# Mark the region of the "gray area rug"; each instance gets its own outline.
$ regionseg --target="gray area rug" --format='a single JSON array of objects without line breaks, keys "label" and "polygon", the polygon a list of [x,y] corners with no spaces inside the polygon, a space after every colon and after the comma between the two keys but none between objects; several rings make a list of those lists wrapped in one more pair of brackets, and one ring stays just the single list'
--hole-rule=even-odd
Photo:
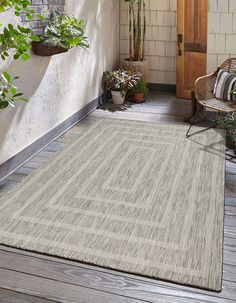
[{"label": "gray area rug", "polygon": [[28,177],[0,200],[0,244],[80,261],[105,267],[146,276],[217,291],[221,290],[223,230],[224,202],[225,138],[221,131],[210,130],[188,139],[184,137],[188,126],[148,123],[135,121],[100,119],[74,142],[43,167]]}]

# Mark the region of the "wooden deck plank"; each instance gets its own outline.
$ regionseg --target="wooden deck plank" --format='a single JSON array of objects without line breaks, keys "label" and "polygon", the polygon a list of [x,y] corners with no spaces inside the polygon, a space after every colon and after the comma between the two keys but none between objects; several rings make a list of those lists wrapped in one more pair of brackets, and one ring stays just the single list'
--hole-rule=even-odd
[{"label": "wooden deck plank", "polygon": [[224,263],[232,266],[236,266],[236,259],[235,254],[236,256],[235,252],[230,250],[224,249],[224,253],[223,260]]},{"label": "wooden deck plank", "polygon": [[54,303],[57,301],[46,300],[39,297],[33,296],[28,295],[13,291],[12,291],[5,289],[0,288],[0,303]]},{"label": "wooden deck plank", "polygon": [[236,220],[235,216],[231,215],[225,214],[225,226],[229,226],[236,227]]},{"label": "wooden deck plank", "polygon": [[227,205],[226,203],[225,208],[225,214],[231,216],[236,216],[236,204],[235,206],[233,205]]},{"label": "wooden deck plank", "polygon": [[224,249],[226,250],[235,252],[236,255],[236,239],[234,238],[225,237],[224,240]]},{"label": "wooden deck plank", "polygon": [[224,236],[227,237],[236,239],[236,228],[231,226],[224,226]]},{"label": "wooden deck plank", "polygon": [[234,266],[229,265],[225,264],[224,263],[223,272],[223,280],[226,281],[230,281],[236,283],[236,267]]},{"label": "wooden deck plank", "polygon": [[228,278],[224,284],[225,290],[219,294],[207,291],[182,286],[170,283],[165,283],[157,280],[140,277],[128,274],[124,274],[103,268],[96,267],[90,268],[89,265],[81,264],[77,262],[71,262],[71,264],[66,264],[63,259],[60,262],[34,257],[7,251],[0,250],[0,268],[6,268],[15,271],[59,281],[84,287],[90,287],[97,290],[101,290],[114,293],[120,295],[132,296],[134,298],[146,301],[152,300],[151,295],[155,293],[159,294],[161,289],[165,285],[167,289],[165,294],[167,294],[171,291],[176,295],[180,292],[185,292],[185,298],[190,299],[193,297],[188,293],[194,290],[196,299],[209,301],[209,297],[214,297],[215,302],[219,302],[218,298],[226,298],[230,300],[233,298],[236,284],[231,281],[228,281],[229,277],[233,278],[236,274],[236,267],[229,266],[224,267],[224,273]]},{"label": "wooden deck plank", "polygon": [[29,275],[22,273],[5,269],[0,268],[0,284],[2,288],[8,289],[27,294],[58,302],[69,303],[112,303],[141,303],[142,301],[133,299],[128,297],[114,295],[109,293],[97,291],[93,289],[85,287],[81,287],[76,285],[63,283],[58,281],[39,277],[34,275]]},{"label": "wooden deck plank", "polygon": [[234,197],[225,197],[225,205],[233,206],[236,207],[236,198]]},{"label": "wooden deck plank", "polygon": [[[0,268],[0,283],[3,288],[9,289],[30,295],[33,295],[41,297],[45,299],[62,302],[107,303],[139,303],[143,302],[164,303],[172,303],[176,302],[183,303],[210,302],[215,303],[230,303],[234,302],[234,296],[230,299],[210,295],[208,296],[197,292],[181,290],[177,291],[175,289],[169,288],[167,282],[166,285],[161,287],[151,284],[143,284],[141,289],[135,283],[127,284],[127,281],[121,280],[110,280],[111,277],[97,276],[90,274],[91,278],[100,280],[92,282],[94,285],[100,283],[106,289],[99,291],[89,285],[82,287],[76,284],[62,282],[57,280],[43,278],[36,275],[30,275],[23,273]],[[122,287],[119,288],[123,295],[118,295],[113,292],[115,283],[122,283]],[[234,290],[232,285],[228,284],[224,289],[229,293]],[[148,298],[145,300],[136,299],[141,296]],[[111,283],[112,287],[111,288],[107,287],[107,283]]]}]

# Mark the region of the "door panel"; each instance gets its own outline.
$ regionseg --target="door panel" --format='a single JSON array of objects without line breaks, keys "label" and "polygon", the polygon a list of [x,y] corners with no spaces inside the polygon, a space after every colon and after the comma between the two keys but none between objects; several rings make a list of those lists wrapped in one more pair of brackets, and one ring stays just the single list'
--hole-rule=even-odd
[{"label": "door panel", "polygon": [[187,94],[187,96],[182,96],[187,98],[191,96],[191,91],[193,88],[194,83],[197,78],[205,74],[206,58],[205,54],[191,51],[192,52],[186,51],[185,54],[184,75],[184,89]]},{"label": "door panel", "polygon": [[204,0],[177,0],[178,3],[177,8],[177,27],[178,39],[177,72],[177,97],[189,99],[191,98],[191,90],[193,89],[194,83],[197,78],[206,74],[207,56],[207,33],[208,11],[208,1]]}]

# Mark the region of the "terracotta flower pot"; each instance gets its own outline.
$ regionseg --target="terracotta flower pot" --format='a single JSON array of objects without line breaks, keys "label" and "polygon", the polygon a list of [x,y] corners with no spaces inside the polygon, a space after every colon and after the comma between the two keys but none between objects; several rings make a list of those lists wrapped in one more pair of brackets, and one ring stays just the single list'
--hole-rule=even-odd
[{"label": "terracotta flower pot", "polygon": [[141,103],[145,101],[145,95],[142,93],[136,93],[138,94],[134,94],[132,97],[134,102],[139,103]]},{"label": "terracotta flower pot", "polygon": [[127,59],[125,59],[121,60],[121,67],[124,68],[131,68],[138,72],[140,72],[142,75],[142,80],[147,83],[148,81],[149,72],[149,68],[147,60],[141,61],[130,61],[128,57]]}]

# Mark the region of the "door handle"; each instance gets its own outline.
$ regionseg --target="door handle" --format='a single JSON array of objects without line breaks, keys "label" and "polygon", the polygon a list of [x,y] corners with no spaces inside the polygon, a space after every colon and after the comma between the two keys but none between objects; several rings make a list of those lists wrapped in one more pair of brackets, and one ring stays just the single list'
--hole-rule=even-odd
[{"label": "door handle", "polygon": [[181,45],[183,42],[183,35],[182,34],[178,34],[178,40],[177,38],[178,44],[178,56],[182,56],[182,52]]}]

